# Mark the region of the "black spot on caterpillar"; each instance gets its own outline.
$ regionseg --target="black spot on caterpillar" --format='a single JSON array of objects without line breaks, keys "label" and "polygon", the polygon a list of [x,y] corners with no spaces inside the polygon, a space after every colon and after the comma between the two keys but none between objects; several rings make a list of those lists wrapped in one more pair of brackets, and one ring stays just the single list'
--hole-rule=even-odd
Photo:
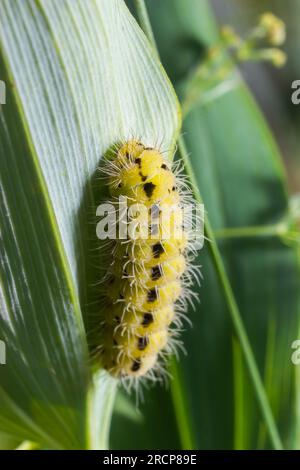
[{"label": "black spot on caterpillar", "polygon": [[150,313],[145,313],[143,317],[142,324],[143,327],[148,327],[152,322],[153,324],[154,319],[152,314]]},{"label": "black spot on caterpillar", "polygon": [[133,362],[131,369],[132,372],[136,372],[140,369],[141,365],[141,359],[135,359]]},{"label": "black spot on caterpillar", "polygon": [[141,179],[144,183],[147,179],[147,176],[143,175],[140,171],[139,174],[141,177]]},{"label": "black spot on caterpillar", "polygon": [[138,338],[138,344],[137,346],[140,351],[144,351],[149,343],[149,340],[147,336],[143,336]]},{"label": "black spot on caterpillar", "polygon": [[162,244],[163,243],[159,242],[152,246],[153,257],[155,258],[159,258],[162,253],[164,253],[164,249]]},{"label": "black spot on caterpillar", "polygon": [[147,301],[151,303],[156,301],[158,296],[157,294],[157,290],[154,288],[152,289],[150,289],[147,293]]},{"label": "black spot on caterpillar", "polygon": [[144,184],[144,190],[146,194],[149,199],[152,197],[153,192],[155,188],[155,185],[151,182],[149,182]]},{"label": "black spot on caterpillar", "polygon": [[162,275],[162,270],[160,265],[158,265],[151,268],[151,278],[152,280],[156,280],[160,278]]}]

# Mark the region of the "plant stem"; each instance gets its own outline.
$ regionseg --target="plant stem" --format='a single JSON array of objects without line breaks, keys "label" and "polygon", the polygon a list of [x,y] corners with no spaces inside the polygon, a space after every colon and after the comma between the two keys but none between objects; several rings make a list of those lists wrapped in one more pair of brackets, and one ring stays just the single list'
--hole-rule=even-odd
[{"label": "plant stem", "polygon": [[[108,436],[111,423],[111,419],[117,388],[116,381],[107,375],[105,371],[101,370],[93,374],[93,382],[90,387],[87,400],[88,409],[87,424],[86,449],[91,450],[108,450],[109,448]],[[103,397],[105,397],[105,403],[103,403]]]},{"label": "plant stem", "polygon": [[146,6],[144,0],[135,0],[135,6],[139,20],[140,25],[142,29],[158,55],[158,50],[157,46],[153,32],[149,17],[148,15]]},{"label": "plant stem", "polygon": [[[212,260],[214,264],[227,306],[229,311],[236,335],[240,343],[253,385],[262,414],[265,420],[272,444],[275,449],[279,450],[283,448],[282,444],[271,409],[263,384],[247,334],[233,293],[217,243],[208,217],[206,217],[205,230],[205,235],[210,241],[208,245]],[[189,178],[195,198],[199,204],[203,204],[203,200],[198,185],[186,147],[183,137],[181,136],[178,140],[179,149],[186,173]],[[144,0],[135,0],[135,2],[141,26],[145,27],[144,31],[150,41],[152,41],[153,34]]]},{"label": "plant stem", "polygon": [[182,375],[177,365],[177,361],[173,359],[170,365],[170,373],[172,374],[171,391],[172,398],[175,410],[175,414],[178,425],[178,430],[183,450],[193,450],[197,448],[195,441],[195,434],[192,429],[190,415],[190,411],[187,406],[188,401],[187,398],[186,390],[183,383],[181,375]]},{"label": "plant stem", "polygon": [[259,226],[247,226],[239,227],[225,228],[214,230],[214,234],[217,239],[226,239],[258,237],[268,237],[281,236],[287,234],[287,229],[286,224],[280,223],[276,223],[278,224]]},{"label": "plant stem", "polygon": [[195,96],[194,94],[190,94],[190,96],[186,96],[182,104],[182,112],[183,118],[186,118],[190,111],[197,105],[203,105],[215,100],[219,98],[237,87],[241,80],[239,76],[236,73],[236,75],[228,78],[220,83],[217,84],[210,88],[202,90],[202,94],[199,86],[198,94]]}]

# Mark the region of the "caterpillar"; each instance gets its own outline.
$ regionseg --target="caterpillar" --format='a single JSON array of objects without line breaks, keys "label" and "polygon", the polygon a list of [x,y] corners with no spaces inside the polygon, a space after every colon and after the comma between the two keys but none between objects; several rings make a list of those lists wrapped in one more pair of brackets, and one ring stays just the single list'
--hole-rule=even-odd
[{"label": "caterpillar", "polygon": [[[109,195],[108,201],[114,208],[120,203],[120,199],[127,201],[127,216],[131,212],[134,230],[121,238],[119,234],[122,223],[119,210],[117,220],[114,221],[114,230],[119,233],[108,243],[107,259],[104,264],[106,272],[101,285],[101,291],[103,311],[101,326],[101,344],[97,348],[97,355],[103,368],[116,378],[134,380],[144,377],[153,379],[163,375],[165,358],[182,346],[179,336],[188,303],[198,296],[190,288],[195,279],[199,282],[199,268],[192,264],[196,253],[195,245],[190,235],[193,228],[190,215],[185,215],[184,206],[194,203],[190,189],[178,164],[172,164],[166,160],[161,151],[154,148],[145,146],[141,141],[132,139],[117,146],[113,158],[107,158],[101,169],[107,184]],[[125,229],[131,225],[126,218]]]}]

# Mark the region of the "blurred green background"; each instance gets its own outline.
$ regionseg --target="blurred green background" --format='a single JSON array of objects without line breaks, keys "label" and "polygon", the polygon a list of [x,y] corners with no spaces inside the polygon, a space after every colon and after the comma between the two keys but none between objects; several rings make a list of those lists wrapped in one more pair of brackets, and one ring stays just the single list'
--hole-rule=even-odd
[{"label": "blurred green background", "polygon": [[284,68],[278,70],[268,65],[260,63],[251,64],[243,67],[244,76],[260,105],[263,112],[275,135],[284,160],[288,175],[289,191],[293,193],[300,192],[300,106],[295,106],[291,101],[291,83],[300,78],[300,32],[299,28],[300,12],[300,3],[296,0],[244,0],[229,0],[225,2],[217,0],[211,0],[211,4],[214,9],[219,24],[230,24],[235,26],[237,30],[241,32],[251,28],[256,21],[258,16],[266,11],[271,11],[285,21],[287,32],[286,42],[283,48],[288,56],[288,60]]}]

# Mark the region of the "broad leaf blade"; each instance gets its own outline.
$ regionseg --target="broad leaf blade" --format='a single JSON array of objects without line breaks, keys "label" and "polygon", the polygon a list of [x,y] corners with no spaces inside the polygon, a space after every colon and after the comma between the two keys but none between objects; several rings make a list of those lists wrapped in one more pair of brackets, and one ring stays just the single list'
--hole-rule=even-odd
[{"label": "broad leaf blade", "polygon": [[[89,216],[95,205],[92,182],[100,159],[109,146],[122,139],[139,136],[148,145],[159,143],[166,149],[171,150],[179,127],[179,111],[175,95],[154,53],[122,1],[112,0],[74,0],[57,3],[50,0],[4,1],[0,5],[1,75],[7,86],[7,104],[1,108],[1,158],[0,169],[3,198],[1,208],[2,243],[1,274],[2,284],[0,336],[7,342],[7,364],[1,368],[0,428],[19,438],[37,441],[55,448],[68,448],[105,445],[111,398],[115,385],[106,376],[94,392],[89,377],[86,339],[82,319],[87,316],[91,271],[87,240]],[[91,440],[90,433],[94,427],[90,420],[97,419],[92,410],[98,413],[97,432],[104,434]]]},{"label": "broad leaf blade", "polygon": [[[51,434],[54,427],[52,421],[62,421],[55,431],[59,442],[65,442],[71,446],[69,429],[73,430],[75,443],[81,440],[83,422],[79,422],[78,416],[84,416],[84,396],[86,385],[87,371],[84,365],[87,360],[84,350],[84,335],[79,305],[69,280],[69,273],[59,251],[59,241],[52,225],[53,215],[45,202],[42,183],[21,122],[18,118],[18,109],[11,93],[7,93],[8,102],[1,115],[1,218],[2,222],[1,235],[1,335],[5,341],[7,350],[6,365],[1,366],[1,407],[0,418],[1,428],[21,438],[42,439],[54,445],[54,438]],[[76,433],[73,421],[77,422]]]}]

